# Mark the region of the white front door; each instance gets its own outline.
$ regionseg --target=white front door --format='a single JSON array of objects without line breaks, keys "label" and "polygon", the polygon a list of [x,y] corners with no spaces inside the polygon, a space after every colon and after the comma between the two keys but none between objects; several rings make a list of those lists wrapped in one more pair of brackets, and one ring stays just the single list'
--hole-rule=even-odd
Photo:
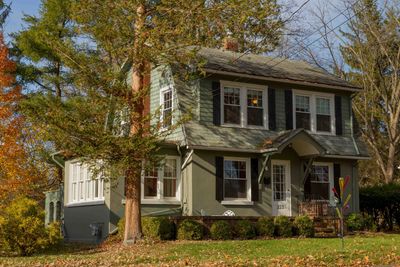
[{"label": "white front door", "polygon": [[291,188],[290,165],[290,161],[284,160],[272,160],[272,169],[271,167],[272,175],[272,215],[275,216],[282,215],[287,216],[291,216]]}]

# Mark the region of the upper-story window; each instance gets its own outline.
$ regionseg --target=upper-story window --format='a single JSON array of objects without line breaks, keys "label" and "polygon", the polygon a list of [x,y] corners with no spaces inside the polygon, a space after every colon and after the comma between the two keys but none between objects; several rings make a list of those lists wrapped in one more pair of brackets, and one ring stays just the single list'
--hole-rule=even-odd
[{"label": "upper-story window", "polygon": [[221,101],[222,105],[221,110],[222,122],[224,125],[228,125],[242,127],[262,127],[266,128],[267,123],[266,104],[266,87],[258,85],[245,84],[229,82],[222,82],[222,88]]},{"label": "upper-story window", "polygon": [[298,128],[303,128],[312,132],[321,133],[329,133],[334,134],[335,130],[334,109],[333,111],[334,103],[334,95],[332,94],[317,93],[305,91],[299,91],[295,90],[293,95],[294,101],[294,125]]},{"label": "upper-story window", "polygon": [[161,105],[161,119],[163,128],[167,128],[172,125],[172,121],[173,101],[173,93],[172,88],[168,87],[162,90],[161,91],[160,103]]}]

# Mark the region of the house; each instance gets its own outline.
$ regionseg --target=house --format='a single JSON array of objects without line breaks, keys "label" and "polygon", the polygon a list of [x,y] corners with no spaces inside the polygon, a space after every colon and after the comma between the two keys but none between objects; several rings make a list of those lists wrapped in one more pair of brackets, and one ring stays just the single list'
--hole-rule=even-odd
[{"label": "house", "polygon": [[[203,48],[198,53],[208,61],[205,66],[206,76],[189,83],[183,82],[174,76],[172,68],[164,66],[153,69],[151,75],[150,110],[154,111],[160,107],[165,119],[169,113],[174,115],[171,120],[163,119],[166,127],[182,114],[191,113],[193,118],[175,130],[160,152],[165,156],[162,166],[145,173],[142,179],[142,215],[220,215],[229,210],[237,215],[246,216],[286,215],[291,216],[314,211],[316,216],[327,215],[334,204],[334,194],[331,189],[338,183],[338,177],[351,176],[348,188],[352,195],[349,212],[359,211],[357,161],[369,158],[364,144],[358,139],[352,109],[352,95],[362,89],[303,62],[275,59],[258,55],[243,55],[233,51]],[[93,242],[99,240],[116,231],[117,223],[124,213],[124,180],[106,183],[101,176],[93,179],[87,167],[74,160],[65,161],[64,208],[64,229],[67,240]]]}]

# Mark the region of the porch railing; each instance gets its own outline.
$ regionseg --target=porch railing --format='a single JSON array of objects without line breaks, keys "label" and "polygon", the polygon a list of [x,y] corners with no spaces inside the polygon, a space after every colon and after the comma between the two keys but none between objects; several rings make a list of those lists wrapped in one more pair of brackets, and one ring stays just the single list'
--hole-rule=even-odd
[{"label": "porch railing", "polygon": [[307,215],[311,217],[317,217],[334,216],[334,212],[333,207],[331,207],[329,202],[327,201],[313,200],[307,200],[309,201],[304,201],[299,204],[299,214],[302,215]]}]

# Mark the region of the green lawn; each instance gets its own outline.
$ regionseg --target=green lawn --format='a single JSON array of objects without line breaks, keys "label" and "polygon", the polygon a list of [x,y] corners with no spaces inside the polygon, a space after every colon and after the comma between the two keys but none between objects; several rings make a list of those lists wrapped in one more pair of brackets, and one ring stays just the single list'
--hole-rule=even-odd
[{"label": "green lawn", "polygon": [[394,265],[400,265],[400,252],[397,246],[400,244],[400,235],[388,234],[378,234],[348,237],[345,241],[345,250],[341,252],[339,239],[296,239],[229,241],[200,241],[196,242],[182,241],[160,242],[156,243],[146,242],[130,247],[126,247],[114,242],[108,242],[97,248],[76,248],[66,247],[62,251],[23,258],[19,257],[5,258],[0,258],[0,266],[97,266],[152,265],[173,266],[195,265],[218,266],[247,266],[251,265],[266,266],[349,266]]}]

